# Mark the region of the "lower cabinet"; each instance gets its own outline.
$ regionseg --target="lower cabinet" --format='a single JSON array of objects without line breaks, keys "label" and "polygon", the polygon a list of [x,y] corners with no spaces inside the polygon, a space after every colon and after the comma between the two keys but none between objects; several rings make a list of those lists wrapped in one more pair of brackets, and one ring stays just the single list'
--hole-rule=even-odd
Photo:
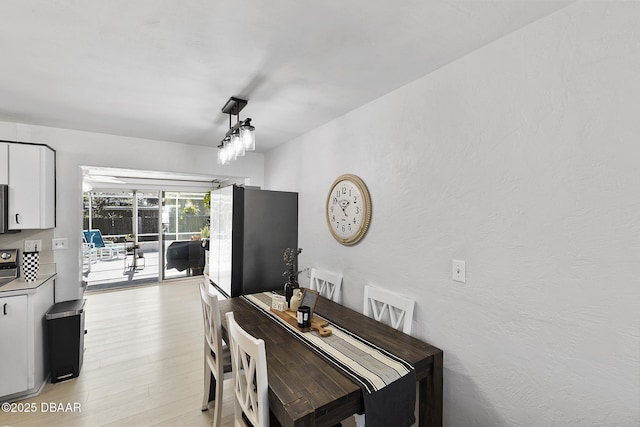
[{"label": "lower cabinet", "polygon": [[41,389],[49,375],[47,351],[45,314],[54,303],[54,279],[50,279],[37,288],[35,292],[19,295],[0,297],[0,402],[36,393]]},{"label": "lower cabinet", "polygon": [[28,350],[27,327],[28,312],[26,294],[8,297],[0,298],[0,392],[0,396],[17,393],[28,389]]}]

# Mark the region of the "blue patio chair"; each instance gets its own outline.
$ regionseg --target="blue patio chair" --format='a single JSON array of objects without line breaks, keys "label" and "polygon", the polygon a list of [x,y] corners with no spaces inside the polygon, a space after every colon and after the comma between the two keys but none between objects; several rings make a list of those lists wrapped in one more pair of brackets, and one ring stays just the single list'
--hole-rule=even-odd
[{"label": "blue patio chair", "polygon": [[122,244],[106,243],[103,238],[100,230],[98,228],[93,230],[83,230],[83,234],[85,243],[91,244],[97,251],[99,255],[101,260],[106,259],[111,259],[114,255],[119,256],[121,252],[123,255],[126,247]]}]

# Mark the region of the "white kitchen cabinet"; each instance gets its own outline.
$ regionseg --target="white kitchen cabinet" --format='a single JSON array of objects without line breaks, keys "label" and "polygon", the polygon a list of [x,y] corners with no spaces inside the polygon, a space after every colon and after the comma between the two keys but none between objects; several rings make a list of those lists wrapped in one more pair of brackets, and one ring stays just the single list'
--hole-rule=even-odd
[{"label": "white kitchen cabinet", "polygon": [[0,298],[0,396],[17,393],[28,389],[29,370],[28,338],[28,314],[27,295],[12,296]]},{"label": "white kitchen cabinet", "polygon": [[8,147],[9,225],[9,230],[40,229],[53,228],[55,224],[55,152],[47,146],[32,144],[10,143]]},{"label": "white kitchen cabinet", "polygon": [[6,142],[0,142],[0,184],[4,184],[4,185],[8,184],[8,150],[9,144]]}]

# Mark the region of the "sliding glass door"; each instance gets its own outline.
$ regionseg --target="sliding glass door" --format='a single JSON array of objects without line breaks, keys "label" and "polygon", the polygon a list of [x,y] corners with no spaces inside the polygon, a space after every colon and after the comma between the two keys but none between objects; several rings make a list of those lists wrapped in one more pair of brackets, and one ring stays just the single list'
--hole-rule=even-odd
[{"label": "sliding glass door", "polygon": [[89,290],[153,282],[160,280],[189,277],[203,274],[205,259],[205,249],[202,244],[202,237],[208,237],[209,227],[209,209],[204,202],[205,192],[165,192],[153,190],[113,190],[85,192],[83,196],[84,214],[83,230],[99,230],[102,241],[83,242],[83,272]]},{"label": "sliding glass door", "polygon": [[209,227],[209,208],[205,206],[204,197],[206,193],[200,192],[168,192],[163,193],[162,218],[162,234],[164,258],[163,278],[185,277],[203,274],[205,259],[202,237],[208,237]]}]

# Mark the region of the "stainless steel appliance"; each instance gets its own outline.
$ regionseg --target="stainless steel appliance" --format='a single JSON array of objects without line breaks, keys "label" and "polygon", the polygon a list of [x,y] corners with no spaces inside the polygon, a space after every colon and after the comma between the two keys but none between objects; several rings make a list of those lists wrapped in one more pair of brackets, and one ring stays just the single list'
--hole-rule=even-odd
[{"label": "stainless steel appliance", "polygon": [[17,264],[18,254],[18,249],[0,249],[0,286],[10,282],[17,278],[18,274],[18,268]]},{"label": "stainless steel appliance", "polygon": [[211,227],[209,272],[211,280],[225,296],[236,296],[264,291],[283,289],[286,280],[283,276],[286,267],[283,260],[283,254],[286,248],[298,248],[298,194],[293,192],[270,191],[233,185],[211,192]]}]

